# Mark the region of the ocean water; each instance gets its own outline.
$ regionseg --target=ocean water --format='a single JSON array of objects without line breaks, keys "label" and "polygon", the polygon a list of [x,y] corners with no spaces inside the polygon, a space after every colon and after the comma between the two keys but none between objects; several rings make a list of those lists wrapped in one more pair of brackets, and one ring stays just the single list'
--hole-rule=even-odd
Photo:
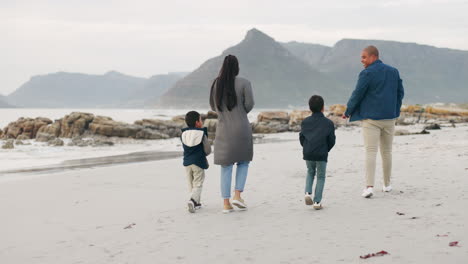
[{"label": "ocean water", "polygon": [[[125,154],[144,151],[182,151],[179,139],[174,138],[166,140],[125,140],[121,143],[112,146],[100,147],[86,147],[66,146],[69,140],[64,138],[65,146],[61,147],[53,147],[49,146],[45,143],[36,142],[32,139],[24,142],[32,145],[20,145],[11,150],[0,149],[0,171],[19,169],[52,165],[56,165],[64,161],[77,159],[101,157]],[[34,109],[20,108],[18,109],[0,109],[0,128],[4,128],[11,122],[15,121],[21,117],[46,117],[53,120],[58,119],[72,112],[85,112],[97,115],[109,116],[115,120],[129,123],[146,118],[151,119],[162,119],[166,120],[178,115],[182,115],[191,110],[195,110],[201,113],[206,113],[209,109],[172,109],[168,110],[154,109]],[[259,109],[251,112],[248,117],[251,122],[255,121],[259,113],[263,111],[270,111],[267,109]],[[0,146],[4,144],[0,139]]]}]

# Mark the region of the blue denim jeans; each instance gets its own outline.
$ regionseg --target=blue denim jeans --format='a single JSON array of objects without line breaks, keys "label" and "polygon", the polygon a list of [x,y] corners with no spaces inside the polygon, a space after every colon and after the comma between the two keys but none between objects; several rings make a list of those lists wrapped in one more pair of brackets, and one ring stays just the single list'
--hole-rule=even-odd
[{"label": "blue denim jeans", "polygon": [[[227,199],[231,198],[231,192],[232,172],[234,164],[225,166],[221,166],[221,193],[223,199]],[[248,172],[249,162],[248,161],[244,162],[238,162],[237,164],[235,184],[235,190],[243,192],[246,181]]]},{"label": "blue denim jeans", "polygon": [[317,176],[317,180],[315,190],[313,201],[319,203],[320,203],[322,199],[322,195],[324,187],[326,175],[326,170],[327,162],[323,161],[310,161],[306,160],[307,169],[307,175],[306,179],[305,192],[308,193],[312,193],[312,188],[315,176]]}]

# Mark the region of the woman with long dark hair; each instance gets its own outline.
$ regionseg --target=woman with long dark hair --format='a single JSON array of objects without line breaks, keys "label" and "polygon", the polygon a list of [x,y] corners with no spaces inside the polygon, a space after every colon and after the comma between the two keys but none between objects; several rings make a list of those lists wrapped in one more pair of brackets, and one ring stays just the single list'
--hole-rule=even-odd
[{"label": "woman with long dark hair", "polygon": [[[210,95],[210,105],[212,110],[217,112],[218,116],[218,121],[214,146],[214,163],[221,166],[221,192],[224,203],[223,213],[228,213],[233,211],[232,204],[242,210],[248,209],[245,201],[241,198],[241,194],[244,190],[249,164],[253,157],[253,148],[252,129],[247,116],[254,106],[254,102],[252,90],[250,82],[246,79],[237,76],[239,73],[239,66],[237,58],[231,54],[225,57],[221,70],[218,76],[213,82]],[[231,196],[231,191],[232,171],[235,164],[237,164],[235,184],[235,193],[231,204],[230,200]]]}]

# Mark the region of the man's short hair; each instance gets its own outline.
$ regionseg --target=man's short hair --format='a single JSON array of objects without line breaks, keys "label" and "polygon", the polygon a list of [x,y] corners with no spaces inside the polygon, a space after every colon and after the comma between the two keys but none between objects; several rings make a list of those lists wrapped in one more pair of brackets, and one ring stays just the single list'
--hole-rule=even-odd
[{"label": "man's short hair", "polygon": [[322,97],[318,95],[313,95],[309,100],[309,106],[310,110],[314,113],[319,112],[321,112],[324,106],[324,101]]},{"label": "man's short hair", "polygon": [[364,51],[365,51],[370,55],[376,55],[374,56],[379,57],[379,53],[378,49],[374,46],[372,45],[367,46],[365,49],[364,47]]},{"label": "man's short hair", "polygon": [[187,113],[185,117],[185,121],[188,127],[192,128],[195,127],[196,122],[199,121],[200,117],[200,114],[198,112],[194,111],[191,111]]}]

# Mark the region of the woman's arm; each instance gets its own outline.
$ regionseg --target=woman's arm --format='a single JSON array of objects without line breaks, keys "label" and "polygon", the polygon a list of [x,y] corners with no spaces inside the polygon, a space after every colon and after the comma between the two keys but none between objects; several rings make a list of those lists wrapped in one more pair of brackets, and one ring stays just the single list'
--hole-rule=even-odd
[{"label": "woman's arm", "polygon": [[248,113],[252,110],[254,106],[254,102],[253,93],[250,81],[247,81],[247,83],[244,87],[243,99],[243,103],[245,111]]}]

